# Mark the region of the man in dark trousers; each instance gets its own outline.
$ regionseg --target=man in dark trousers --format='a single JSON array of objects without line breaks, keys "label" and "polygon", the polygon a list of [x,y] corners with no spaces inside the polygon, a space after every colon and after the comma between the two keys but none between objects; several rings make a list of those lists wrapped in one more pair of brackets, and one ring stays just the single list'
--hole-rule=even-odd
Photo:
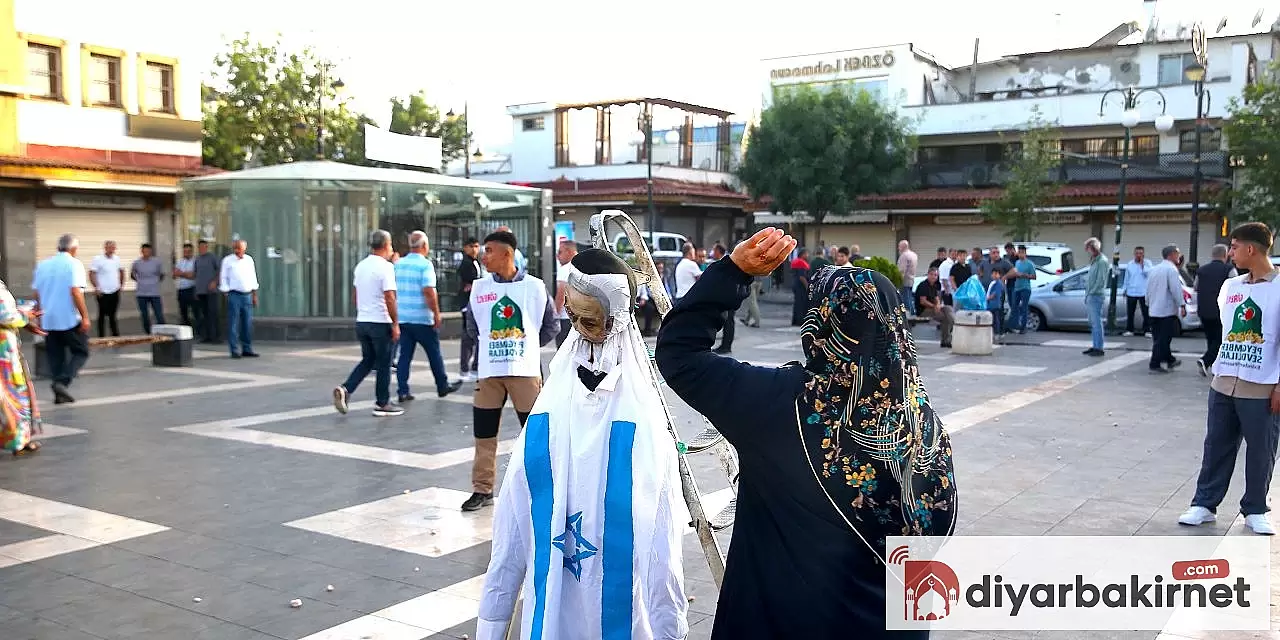
[{"label": "man in dark trousers", "polygon": [[[458,269],[459,283],[458,300],[460,300],[464,327],[466,323],[466,315],[471,313],[469,303],[471,290],[474,282],[481,277],[481,266],[477,257],[480,250],[479,242],[475,237],[465,239],[463,246],[463,257]],[[478,364],[478,347],[477,342],[469,337],[465,331],[461,337],[459,370],[464,381],[473,381],[477,380]]]},{"label": "man in dark trousers", "polygon": [[218,343],[220,295],[218,288],[221,264],[217,255],[209,251],[209,244],[207,240],[200,240],[197,245],[198,254],[194,264],[194,272],[196,303],[200,310],[198,326],[193,330],[201,336],[201,343],[214,344]]},{"label": "man in dark trousers", "polygon": [[1195,362],[1201,375],[1207,377],[1216,359],[1222,340],[1222,322],[1217,301],[1220,290],[1226,280],[1237,275],[1236,270],[1227,263],[1228,247],[1223,244],[1217,244],[1211,248],[1211,261],[1199,267],[1196,274],[1194,287],[1197,293],[1198,309],[1207,346],[1204,355]]}]

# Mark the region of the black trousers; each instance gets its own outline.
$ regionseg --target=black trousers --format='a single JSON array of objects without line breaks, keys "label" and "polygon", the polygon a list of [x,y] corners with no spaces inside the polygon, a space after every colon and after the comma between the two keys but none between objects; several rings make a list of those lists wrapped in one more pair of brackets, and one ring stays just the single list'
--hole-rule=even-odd
[{"label": "black trousers", "polygon": [[1151,319],[1151,330],[1153,343],[1152,348],[1152,353],[1149,365],[1150,369],[1159,369],[1163,363],[1172,365],[1175,361],[1171,348],[1171,341],[1177,331],[1179,319],[1176,315],[1167,317],[1156,317]]},{"label": "black trousers", "polygon": [[1211,367],[1214,363],[1220,349],[1222,338],[1222,323],[1220,318],[1212,317],[1207,317],[1201,316],[1202,327],[1206,340],[1206,350],[1201,359],[1207,367]]},{"label": "black trousers", "polygon": [[112,337],[117,337],[120,335],[118,327],[117,315],[120,301],[121,294],[118,290],[117,292],[106,294],[99,294],[97,298],[98,314],[98,337],[105,337],[105,333],[107,324],[109,322]]},{"label": "black trousers", "polygon": [[644,321],[642,334],[646,336],[653,334],[653,326],[658,317],[656,303],[650,298],[642,305],[640,310]]},{"label": "black trousers", "polygon": [[1143,321],[1142,333],[1147,333],[1153,330],[1152,323],[1152,318],[1150,318],[1146,301],[1144,297],[1127,297],[1127,312],[1126,331],[1133,333],[1135,332],[1134,323],[1135,312],[1140,305],[1142,311]]},{"label": "black trousers", "polygon": [[803,289],[793,289],[794,294],[793,309],[791,322],[792,326],[799,326],[803,324],[804,318],[808,311],[809,304],[807,288]]},{"label": "black trousers", "polygon": [[193,332],[200,334],[205,341],[217,341],[219,332],[218,323],[220,293],[203,293],[196,296],[197,306],[203,310],[198,316],[200,320],[193,327]]},{"label": "black trousers", "polygon": [[177,290],[177,295],[180,311],[181,323],[193,327],[193,332],[197,332],[203,326],[202,322],[203,316],[203,306],[198,299],[194,288],[187,288]]},{"label": "black trousers", "polygon": [[721,343],[719,349],[727,351],[731,349],[735,334],[735,325],[736,321],[735,314],[736,309],[724,313],[722,317],[723,325]]},{"label": "black trousers", "polygon": [[88,340],[88,334],[80,332],[79,327],[67,330],[55,331],[48,331],[45,341],[46,354],[53,382],[69,386],[89,357]]}]

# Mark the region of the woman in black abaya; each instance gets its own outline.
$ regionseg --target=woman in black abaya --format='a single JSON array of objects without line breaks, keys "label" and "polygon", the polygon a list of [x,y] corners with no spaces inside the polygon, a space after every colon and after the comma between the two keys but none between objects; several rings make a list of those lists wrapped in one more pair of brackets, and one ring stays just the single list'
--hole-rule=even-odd
[{"label": "woman in black abaya", "polygon": [[954,527],[956,495],[950,441],[930,403],[917,366],[915,348],[895,286],[881,274],[855,266],[825,267],[813,275],[801,337],[806,362],[775,368],[754,366],[710,352],[725,312],[738,309],[753,276],[769,274],[791,251],[796,242],[778,230],[766,229],[739,245],[728,259],[713,263],[663,322],[656,350],[657,363],[669,387],[716,426],[737,449],[740,461],[737,515],[712,636],[716,640],[791,638],[924,638],[928,633],[885,631],[885,536],[949,535]]}]

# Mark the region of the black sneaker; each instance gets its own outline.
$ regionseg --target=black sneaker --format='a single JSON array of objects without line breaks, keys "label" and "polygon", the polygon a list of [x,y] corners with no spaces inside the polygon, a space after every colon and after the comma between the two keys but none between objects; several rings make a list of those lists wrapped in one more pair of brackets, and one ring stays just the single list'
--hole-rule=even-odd
[{"label": "black sneaker", "polygon": [[1175,359],[1170,362],[1169,363],[1169,368],[1172,369],[1179,367],[1182,363],[1180,359]]},{"label": "black sneaker", "polygon": [[1201,358],[1196,360],[1197,367],[1199,372],[1202,377],[1208,377],[1209,367]]},{"label": "black sneaker", "polygon": [[247,358],[257,358],[261,356],[257,352],[245,351],[242,355]]},{"label": "black sneaker", "polygon": [[408,402],[415,400],[415,396],[411,394],[405,394],[397,396],[397,401],[402,404]]},{"label": "black sneaker", "polygon": [[493,504],[493,493],[480,493],[476,492],[471,495],[461,506],[462,511],[469,512],[478,510],[482,508]]},{"label": "black sneaker", "polygon": [[446,388],[438,391],[438,397],[443,398],[454,392],[458,391],[461,387],[463,383],[462,381],[455,381],[450,383]]},{"label": "black sneaker", "polygon": [[373,415],[376,417],[391,417],[403,415],[406,411],[397,404],[389,403],[386,405],[380,406],[376,406],[373,411]]},{"label": "black sneaker", "polygon": [[52,388],[55,398],[55,404],[74,403],[75,399],[70,395],[68,390],[64,383],[56,382],[52,384]]}]

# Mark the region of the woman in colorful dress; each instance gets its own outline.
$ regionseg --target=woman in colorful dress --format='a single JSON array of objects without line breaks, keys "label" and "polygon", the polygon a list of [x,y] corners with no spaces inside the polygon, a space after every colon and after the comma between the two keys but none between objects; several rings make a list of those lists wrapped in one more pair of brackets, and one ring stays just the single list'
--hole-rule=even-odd
[{"label": "woman in colorful dress", "polygon": [[656,361],[667,385],[695,410],[708,418],[739,452],[740,468],[735,524],[712,633],[712,640],[796,638],[923,639],[928,631],[886,631],[886,536],[944,536],[953,532],[956,495],[950,440],[930,404],[918,367],[915,348],[896,287],[880,273],[855,266],[828,266],[812,275],[800,337],[806,362],[779,367],[752,366],[710,351],[725,312],[739,308],[752,277],[767,275],[787,258],[796,242],[778,230],[765,229],[734,249],[728,259],[713,263],[663,321],[656,347]]},{"label": "woman in colorful dress", "polygon": [[0,392],[0,446],[18,456],[37,451],[41,445],[32,438],[41,431],[41,422],[35,391],[30,382],[30,373],[21,349],[20,331],[24,328],[36,335],[45,335],[36,321],[40,313],[20,307],[6,285],[0,280],[0,379],[3,383]]}]

